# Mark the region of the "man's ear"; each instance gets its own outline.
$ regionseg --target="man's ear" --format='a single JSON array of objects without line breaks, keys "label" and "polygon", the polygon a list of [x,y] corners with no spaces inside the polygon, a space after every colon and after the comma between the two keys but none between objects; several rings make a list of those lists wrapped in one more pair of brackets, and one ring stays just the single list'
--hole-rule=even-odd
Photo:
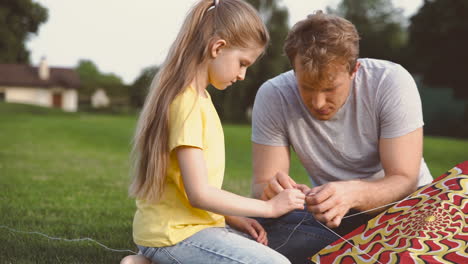
[{"label": "man's ear", "polygon": [[217,39],[216,41],[212,42],[210,50],[210,54],[212,58],[216,58],[222,50],[222,49],[226,47],[227,44],[225,40],[223,39]]},{"label": "man's ear", "polygon": [[356,64],[351,74],[351,78],[355,78],[354,77],[356,74],[360,66],[360,62],[356,62]]}]

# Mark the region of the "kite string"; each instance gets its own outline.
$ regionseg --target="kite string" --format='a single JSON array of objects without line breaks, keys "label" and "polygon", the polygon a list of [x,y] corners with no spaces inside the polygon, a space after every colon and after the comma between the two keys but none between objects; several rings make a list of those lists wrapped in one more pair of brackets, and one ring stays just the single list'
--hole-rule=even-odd
[{"label": "kite string", "polygon": [[[352,214],[344,216],[342,219],[343,219],[366,213],[369,212],[383,208],[399,203],[406,200],[413,199],[414,197],[409,196],[401,200],[384,205],[367,210]],[[427,195],[431,193],[441,191],[440,189],[436,189],[425,193],[421,193],[421,194],[425,194]],[[456,186],[458,184],[449,184],[451,185],[447,185],[446,187]],[[430,186],[425,186],[428,187]]]},{"label": "kite string", "polygon": [[[376,210],[387,207],[388,206],[396,204],[400,202],[414,198],[414,197],[409,196],[401,200],[394,202],[381,206],[349,215],[343,217],[343,219],[362,214]],[[277,250],[287,244],[298,227],[305,221],[308,214],[308,212],[305,212],[304,216],[300,222],[296,225],[288,236],[286,240],[279,246],[274,249]],[[349,244],[361,251],[360,249],[338,234],[319,221],[315,221],[337,236],[345,241]],[[427,195],[433,192],[440,191],[440,189],[436,189],[438,190],[434,190],[421,194],[425,194]],[[448,187],[454,186],[457,184],[453,184],[445,186]],[[365,253],[368,256],[372,258],[372,257]],[[425,187],[429,187],[431,185],[429,185]]]},{"label": "kite string", "polygon": [[279,246],[274,249],[277,250],[282,247],[288,243],[293,234],[300,225],[305,221],[307,216],[308,216],[308,215],[307,211],[304,215],[304,216],[300,222],[295,226],[285,241],[286,242],[284,242]]},{"label": "kite string", "polygon": [[361,250],[358,246],[353,244],[343,237],[341,236],[337,233],[319,221],[317,221],[318,223],[331,232],[347,243],[351,245],[353,247],[375,261],[381,264],[383,264],[372,256]]},{"label": "kite string", "polygon": [[[382,263],[370,255],[361,250],[360,248],[354,245],[346,239],[335,232],[331,229],[326,226],[319,221],[315,221],[317,222],[325,228],[343,240],[350,245],[370,258],[381,264],[383,264]],[[306,211],[304,214],[304,216],[301,220],[293,229],[289,235],[285,242],[284,242],[279,246],[275,248],[273,249],[277,251],[277,250],[282,247],[288,243],[291,237],[298,227],[305,221],[308,214]]]},{"label": "kite string", "polygon": [[36,234],[47,238],[53,240],[57,240],[69,242],[89,241],[93,242],[106,249],[107,250],[115,252],[127,252],[137,254],[139,253],[126,249],[122,250],[116,249],[111,248],[95,240],[88,237],[83,238],[71,239],[55,237],[52,237],[42,233],[35,231],[30,232],[28,231],[22,231],[11,228],[7,226],[1,225],[0,224],[0,228],[3,228],[16,233],[29,234]]}]

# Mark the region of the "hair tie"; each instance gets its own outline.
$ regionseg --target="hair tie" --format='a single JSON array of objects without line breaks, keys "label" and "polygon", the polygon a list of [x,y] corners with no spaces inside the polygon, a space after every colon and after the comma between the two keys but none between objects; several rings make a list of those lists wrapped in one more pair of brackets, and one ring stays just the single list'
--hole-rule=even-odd
[{"label": "hair tie", "polygon": [[219,0],[214,0],[213,3],[213,5],[208,8],[207,11],[211,11],[209,10],[213,9],[219,5]]}]

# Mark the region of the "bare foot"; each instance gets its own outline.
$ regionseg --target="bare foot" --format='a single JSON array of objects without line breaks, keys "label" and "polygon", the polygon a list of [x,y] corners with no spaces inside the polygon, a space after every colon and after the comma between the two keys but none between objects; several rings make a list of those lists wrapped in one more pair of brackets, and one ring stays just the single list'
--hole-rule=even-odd
[{"label": "bare foot", "polygon": [[151,264],[151,261],[142,255],[130,255],[125,257],[121,260],[120,264]]}]

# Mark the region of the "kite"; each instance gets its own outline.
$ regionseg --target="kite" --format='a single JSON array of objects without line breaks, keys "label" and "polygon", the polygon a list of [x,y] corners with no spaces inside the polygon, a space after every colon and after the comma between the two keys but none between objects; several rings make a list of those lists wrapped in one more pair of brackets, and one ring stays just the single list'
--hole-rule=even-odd
[{"label": "kite", "polygon": [[468,249],[467,245],[468,237],[468,160],[450,170],[425,187],[421,188],[408,197],[400,201],[365,224],[359,227],[352,232],[323,249],[311,258],[312,263],[339,263],[344,264],[353,263],[452,263],[457,264],[468,263]]}]

